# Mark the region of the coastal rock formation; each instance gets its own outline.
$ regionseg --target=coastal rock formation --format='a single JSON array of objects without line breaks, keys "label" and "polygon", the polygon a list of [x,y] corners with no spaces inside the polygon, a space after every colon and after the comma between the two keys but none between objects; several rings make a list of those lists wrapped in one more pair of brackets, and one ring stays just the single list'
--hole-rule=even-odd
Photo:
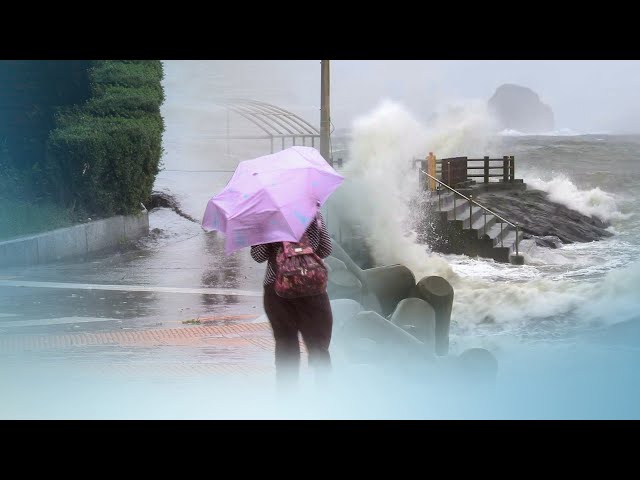
[{"label": "coastal rock formation", "polygon": [[480,193],[475,197],[478,202],[502,216],[519,224],[525,233],[537,237],[537,244],[553,248],[557,247],[554,237],[564,243],[589,242],[612,236],[612,233],[607,230],[608,224],[595,217],[590,217],[568,208],[563,205],[550,201],[546,192],[535,190],[516,190],[493,193]]},{"label": "coastal rock formation", "polygon": [[504,84],[497,89],[487,104],[489,109],[495,116],[500,128],[509,129],[531,134],[549,132],[555,129],[554,116],[552,109],[541,101],[538,95],[529,88],[511,84]]}]

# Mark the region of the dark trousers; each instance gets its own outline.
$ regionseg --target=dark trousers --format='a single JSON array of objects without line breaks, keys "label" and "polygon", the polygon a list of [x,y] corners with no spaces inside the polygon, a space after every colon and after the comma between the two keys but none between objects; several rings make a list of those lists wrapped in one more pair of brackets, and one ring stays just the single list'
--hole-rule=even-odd
[{"label": "dark trousers", "polygon": [[275,352],[276,376],[279,384],[283,385],[297,380],[300,362],[300,349],[298,331],[301,334],[309,355],[309,365],[316,367],[317,371],[327,371],[331,365],[329,347],[331,339],[333,318],[329,299],[326,293],[319,295],[289,299],[281,298],[275,292],[272,284],[264,288],[264,308],[272,328],[275,341]]}]

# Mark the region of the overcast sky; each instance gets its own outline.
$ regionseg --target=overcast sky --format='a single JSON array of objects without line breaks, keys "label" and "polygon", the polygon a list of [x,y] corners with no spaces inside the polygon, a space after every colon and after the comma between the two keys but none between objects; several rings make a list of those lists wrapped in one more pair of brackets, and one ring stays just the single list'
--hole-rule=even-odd
[{"label": "overcast sky", "polygon": [[[331,64],[331,115],[334,127],[347,128],[356,116],[368,113],[383,97],[398,100],[420,118],[427,119],[437,106],[451,102],[475,99],[488,100],[498,86],[504,83],[515,83],[533,89],[554,111],[557,129],[566,128],[579,132],[640,132],[640,61],[440,61],[411,61],[333,60]],[[205,109],[209,100],[218,96],[241,96],[273,103],[298,113],[315,125],[319,125],[320,87],[320,60],[196,61],[173,60],[165,62],[167,103],[188,102]]]}]

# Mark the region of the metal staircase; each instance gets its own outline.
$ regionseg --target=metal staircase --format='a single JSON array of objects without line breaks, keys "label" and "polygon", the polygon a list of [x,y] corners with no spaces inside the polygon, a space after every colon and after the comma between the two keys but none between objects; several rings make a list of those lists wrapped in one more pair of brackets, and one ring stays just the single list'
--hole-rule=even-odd
[{"label": "metal staircase", "polygon": [[419,171],[439,184],[436,190],[429,193],[428,204],[430,221],[428,228],[422,229],[419,240],[430,245],[432,249],[443,253],[464,254],[475,257],[491,258],[498,262],[519,264],[523,264],[523,258],[519,253],[519,243],[522,239],[523,233],[517,224],[510,222],[473,199],[471,195],[467,196],[422,170]]}]

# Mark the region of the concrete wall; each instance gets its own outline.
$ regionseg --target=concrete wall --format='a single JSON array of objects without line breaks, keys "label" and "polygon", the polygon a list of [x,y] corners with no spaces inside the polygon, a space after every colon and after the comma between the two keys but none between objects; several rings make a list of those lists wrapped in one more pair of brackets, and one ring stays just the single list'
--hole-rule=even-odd
[{"label": "concrete wall", "polygon": [[138,215],[118,216],[32,236],[24,237],[0,243],[0,267],[13,266],[26,266],[47,263],[67,258],[78,257],[83,257],[89,253],[115,247],[125,242],[137,239],[148,234],[149,230],[148,212],[144,211]]}]

